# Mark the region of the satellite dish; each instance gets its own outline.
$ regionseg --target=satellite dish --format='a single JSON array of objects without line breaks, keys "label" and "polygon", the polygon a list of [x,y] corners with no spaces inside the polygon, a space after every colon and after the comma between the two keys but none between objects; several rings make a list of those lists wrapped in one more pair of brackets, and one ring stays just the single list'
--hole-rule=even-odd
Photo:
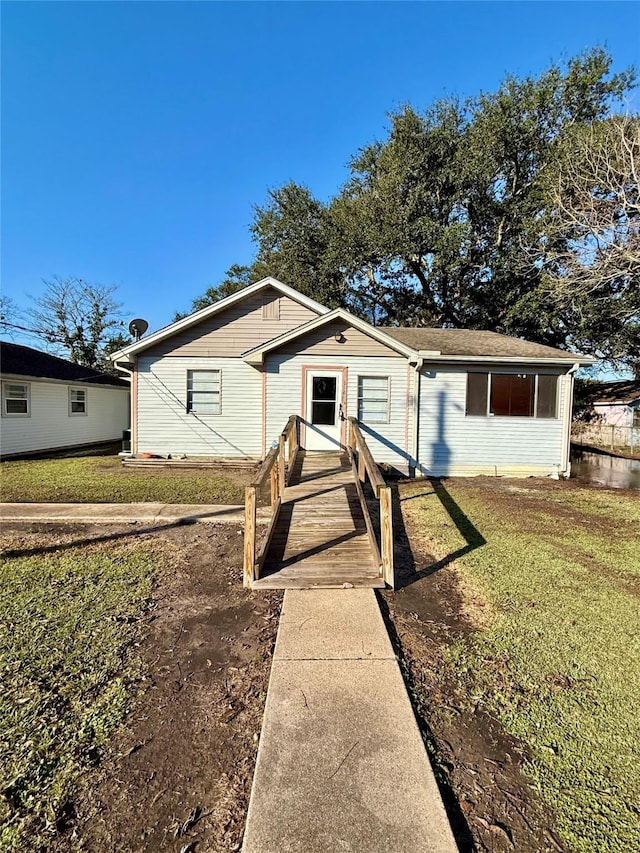
[{"label": "satellite dish", "polygon": [[147,321],[141,318],[137,318],[132,320],[129,324],[129,333],[133,336],[137,342],[147,330],[149,325]]}]

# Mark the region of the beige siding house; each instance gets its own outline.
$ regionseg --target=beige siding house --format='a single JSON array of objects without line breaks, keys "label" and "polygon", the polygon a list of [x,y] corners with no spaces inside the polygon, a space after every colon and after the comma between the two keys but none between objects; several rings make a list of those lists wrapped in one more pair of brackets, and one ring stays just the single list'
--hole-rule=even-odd
[{"label": "beige siding house", "polygon": [[356,416],[375,458],[404,471],[426,475],[566,475],[569,470],[569,443],[574,371],[589,358],[490,332],[374,327],[340,309],[332,311],[273,278],[267,278],[136,342],[111,357],[132,379],[132,451],[191,456],[263,458],[292,413],[301,417],[301,445],[310,451],[335,450],[346,443],[346,417]]}]

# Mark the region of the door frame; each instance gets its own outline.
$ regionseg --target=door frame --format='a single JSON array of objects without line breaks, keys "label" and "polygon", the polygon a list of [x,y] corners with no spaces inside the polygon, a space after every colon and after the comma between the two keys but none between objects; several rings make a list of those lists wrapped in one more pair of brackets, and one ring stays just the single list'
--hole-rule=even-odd
[{"label": "door frame", "polygon": [[330,371],[336,373],[342,373],[342,378],[341,399],[337,401],[342,407],[344,418],[341,423],[340,428],[340,442],[343,450],[346,446],[346,427],[348,414],[347,407],[347,391],[348,367],[340,365],[316,364],[302,364],[301,409],[300,442],[303,448],[306,444],[307,395],[307,383],[308,373],[315,372]]}]

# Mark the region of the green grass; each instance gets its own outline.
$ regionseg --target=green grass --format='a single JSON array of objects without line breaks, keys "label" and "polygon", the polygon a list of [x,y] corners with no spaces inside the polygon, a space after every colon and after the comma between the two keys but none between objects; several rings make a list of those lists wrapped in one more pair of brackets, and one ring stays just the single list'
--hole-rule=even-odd
[{"label": "green grass", "polygon": [[[569,848],[580,853],[621,853],[640,849],[640,551],[640,498],[596,489],[503,487],[447,483],[446,490],[487,541],[456,560],[461,586],[482,591],[490,615],[479,630],[459,637],[445,653],[445,666],[455,674],[471,706],[478,703],[500,720],[507,731],[528,744],[532,756],[527,768],[531,781],[557,816],[557,828]],[[454,552],[467,544],[444,507],[433,495],[409,501],[413,530],[429,537],[438,553]]]},{"label": "green grass", "polygon": [[0,481],[1,497],[4,502],[103,503],[117,503],[140,502],[228,504],[244,502],[244,475],[240,472],[220,474],[211,469],[200,469],[196,471],[159,469],[153,470],[125,469],[118,457],[86,456],[70,458],[57,458],[22,461],[6,461],[0,464]]},{"label": "green grass", "polygon": [[140,633],[139,617],[149,598],[156,555],[131,546],[110,546],[108,554],[91,547],[32,554],[4,558],[0,564],[0,838],[0,851],[46,850],[69,801],[78,775],[98,759],[101,749],[125,713],[138,671],[136,660],[129,650]]}]

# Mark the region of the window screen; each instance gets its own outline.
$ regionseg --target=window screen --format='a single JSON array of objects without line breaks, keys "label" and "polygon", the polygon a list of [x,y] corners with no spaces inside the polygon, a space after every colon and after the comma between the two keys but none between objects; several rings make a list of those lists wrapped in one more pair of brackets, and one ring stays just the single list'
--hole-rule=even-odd
[{"label": "window screen", "polygon": [[534,388],[534,374],[491,374],[491,389],[490,412],[497,416],[533,416]]},{"label": "window screen", "polygon": [[495,416],[519,416],[530,417],[534,416],[534,400],[537,400],[535,407],[535,416],[539,418],[557,418],[557,375],[545,374],[527,374],[467,373],[467,384],[466,416],[485,416],[489,413]]},{"label": "window screen", "polygon": [[467,390],[466,415],[477,416],[487,416],[488,382],[488,373],[467,373]]},{"label": "window screen", "polygon": [[221,410],[221,370],[187,370],[187,412],[201,414],[219,414]]},{"label": "window screen", "polygon": [[359,376],[358,381],[358,420],[367,423],[389,423],[389,378],[385,376]]},{"label": "window screen", "polygon": [[557,418],[557,381],[558,377],[556,375],[540,374],[538,377],[538,383],[537,406],[536,414],[538,418]]}]

